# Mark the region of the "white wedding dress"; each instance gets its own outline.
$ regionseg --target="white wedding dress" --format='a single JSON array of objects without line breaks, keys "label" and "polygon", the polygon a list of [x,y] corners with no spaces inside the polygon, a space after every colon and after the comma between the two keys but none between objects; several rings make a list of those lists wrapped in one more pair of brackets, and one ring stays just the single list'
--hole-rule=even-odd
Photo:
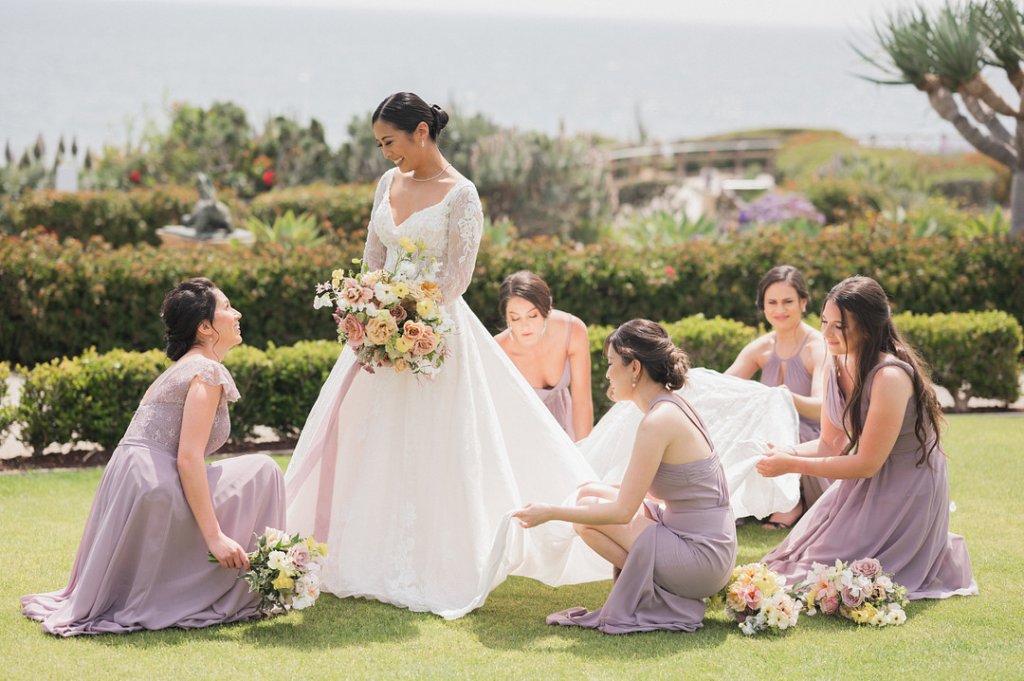
[{"label": "white wedding dress", "polygon": [[[754,466],[769,442],[780,448],[799,444],[799,419],[791,397],[786,390],[694,367],[687,374],[686,384],[678,393],[693,406],[707,426],[717,454],[721,459],[729,487],[731,507],[736,518],[752,516],[764,519],[773,513],[792,510],[800,498],[799,476],[793,473],[766,479],[757,472]],[[607,483],[620,483],[629,461],[636,432],[643,415],[632,402],[617,402],[605,415],[586,439],[577,443],[600,478]]]},{"label": "white wedding dress", "polygon": [[569,524],[551,523],[526,531],[509,515],[527,502],[571,503],[578,483],[598,479],[589,464],[461,297],[472,277],[484,219],[476,189],[467,179],[458,183],[441,202],[414,213],[400,225],[395,225],[388,196],[394,169],[383,175],[376,192],[364,258],[370,270],[394,264],[403,235],[422,242],[441,265],[439,284],[456,329],[450,341],[451,353],[434,380],[381,368],[372,375],[360,369],[351,350],[343,350],[305,424],[286,474],[289,532],[312,533],[330,546],[322,588],[337,595],[366,597],[455,619],[482,605],[490,591],[511,575],[522,575],[554,586],[609,578],[609,566],[575,536]]}]

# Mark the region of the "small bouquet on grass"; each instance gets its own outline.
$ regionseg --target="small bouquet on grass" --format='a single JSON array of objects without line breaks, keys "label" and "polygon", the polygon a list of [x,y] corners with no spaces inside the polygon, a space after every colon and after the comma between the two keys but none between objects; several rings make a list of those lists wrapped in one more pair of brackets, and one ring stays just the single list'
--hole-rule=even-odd
[{"label": "small bouquet on grass", "polygon": [[892,581],[892,574],[883,572],[880,562],[873,558],[864,558],[847,564],[837,559],[833,566],[814,563],[805,581],[798,585],[799,596],[805,605],[809,616],[819,611],[827,615],[834,615],[851,620],[859,624],[867,624],[878,627],[903,624],[907,618],[903,608],[907,604],[906,589]]},{"label": "small bouquet on grass", "polygon": [[[250,592],[260,594],[259,609],[266,614],[278,609],[286,611],[290,609],[301,610],[313,605],[320,593],[320,573],[323,561],[327,554],[327,545],[316,541],[311,537],[303,537],[299,534],[289,535],[282,531],[268,527],[263,535],[258,537],[256,550],[248,554],[251,569],[241,576],[249,585]],[[210,553],[209,561],[218,562]]]},{"label": "small bouquet on grass", "polygon": [[726,614],[739,623],[739,627],[746,636],[768,629],[784,630],[796,625],[802,604],[786,590],[784,578],[769,569],[762,563],[752,563],[734,568],[731,580],[717,596],[725,601]]},{"label": "small bouquet on grass", "polygon": [[400,241],[402,252],[392,270],[383,269],[367,272],[363,266],[358,273],[339,269],[333,272],[331,280],[317,285],[313,309],[333,306],[339,342],[352,348],[362,366],[371,373],[379,367],[391,367],[397,372],[409,372],[431,377],[437,374],[448,353],[447,339],[453,328],[451,320],[441,305],[441,292],[436,280],[438,263],[424,255],[424,245],[403,237]]}]

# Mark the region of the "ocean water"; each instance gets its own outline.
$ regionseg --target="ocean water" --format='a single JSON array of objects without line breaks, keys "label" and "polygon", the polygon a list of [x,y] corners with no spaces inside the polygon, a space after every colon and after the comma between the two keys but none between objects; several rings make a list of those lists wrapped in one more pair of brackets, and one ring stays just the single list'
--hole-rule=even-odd
[{"label": "ocean water", "polygon": [[340,143],[351,116],[369,112],[386,94],[409,89],[438,104],[486,114],[502,124],[544,131],[592,131],[627,140],[636,139],[641,123],[652,138],[666,140],[740,129],[771,126],[836,128],[861,137],[875,135],[882,141],[956,139],[956,134],[931,111],[924,97],[910,87],[879,87],[854,76],[867,71],[848,43],[861,38],[849,30],[708,25],[443,14],[390,13],[319,8],[249,7],[204,4],[116,2],[109,0],[0,0],[0,145],[8,140],[17,153],[42,133],[52,151],[59,135],[77,136],[82,147],[137,140],[145,123],[165,121],[168,103],[183,100],[202,105],[226,99],[244,106],[256,126],[272,114],[321,119],[332,143]]}]

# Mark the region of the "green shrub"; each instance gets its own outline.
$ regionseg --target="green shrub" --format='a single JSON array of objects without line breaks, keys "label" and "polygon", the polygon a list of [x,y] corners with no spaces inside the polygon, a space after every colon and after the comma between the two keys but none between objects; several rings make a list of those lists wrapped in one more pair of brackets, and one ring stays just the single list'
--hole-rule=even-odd
[{"label": "green shrub", "polygon": [[324,232],[330,234],[364,234],[369,221],[375,190],[375,185],[347,185],[335,186],[319,184],[277,190],[259,195],[251,203],[252,216],[269,223],[290,211],[296,214],[308,213],[314,216]]},{"label": "green shrub", "polygon": [[825,179],[803,185],[801,189],[814,206],[825,216],[826,224],[837,224],[861,219],[871,213],[880,211],[884,205],[885,198],[881,191],[873,185],[850,179]]},{"label": "green shrub", "polygon": [[931,369],[933,382],[948,389],[954,398],[956,411],[966,411],[969,397],[982,397],[1014,402],[1019,394],[1019,360],[1024,334],[1018,321],[1004,312],[992,312],[921,315],[906,313],[895,316],[894,322],[907,339],[924,358]]},{"label": "green shrub", "polygon": [[[780,229],[765,229],[742,233],[724,242],[700,240],[653,250],[609,243],[573,248],[550,238],[482,246],[466,300],[488,329],[501,328],[497,310],[497,288],[503,278],[517,269],[532,269],[549,281],[556,307],[572,312],[589,324],[616,324],[630,318],[677,319],[698,313],[757,324],[753,300],[758,280],[772,266],[787,263],[799,266],[807,278],[815,311],[832,285],[854,273],[875,277],[887,291],[896,310],[926,313],[1001,309],[1024,321],[1024,241],[1003,236],[914,238],[908,228],[881,222],[825,229],[814,239],[796,238]],[[28,364],[64,355],[74,355],[92,344],[102,351],[117,347],[140,350],[162,345],[162,330],[158,315],[164,293],[186,276],[207,275],[225,290],[243,314],[242,329],[247,343],[257,347],[333,337],[334,330],[328,313],[311,309],[313,287],[363,252],[360,238],[315,249],[259,245],[254,248],[201,249],[177,251],[143,246],[114,249],[105,244],[69,242],[62,245],[51,237],[0,239],[0,359]]]},{"label": "green shrub", "polygon": [[276,347],[272,346],[267,349],[267,355],[273,368],[266,389],[260,399],[264,404],[264,425],[270,427],[284,440],[297,437],[323,385],[340,354],[342,348],[335,341],[304,341],[291,346]]},{"label": "green shrub", "polygon": [[7,431],[13,420],[14,415],[13,408],[6,404],[8,389],[7,381],[11,375],[10,366],[7,362],[0,362],[0,444],[6,439]]},{"label": "green shrub", "polygon": [[[671,323],[662,323],[674,343],[688,353],[691,365],[722,371],[728,368],[745,345],[756,337],[757,330],[740,322],[717,317],[710,320],[699,314]],[[604,356],[604,341],[615,328],[608,326],[589,326],[593,394],[595,417],[600,418],[612,404],[606,393],[608,385],[605,376],[607,362]]]},{"label": "green shrub", "polygon": [[[10,201],[5,208],[8,231],[16,234],[41,228],[61,238],[73,238],[84,241],[92,237],[100,237],[114,246],[142,243],[157,244],[161,242],[155,230],[165,225],[181,223],[183,216],[191,212],[198,198],[197,190],[179,186],[162,186],[151,189],[88,191],[70,193],[45,190],[27,192],[18,199]],[[217,197],[230,207],[235,225],[244,223],[248,210],[229,193]]]}]

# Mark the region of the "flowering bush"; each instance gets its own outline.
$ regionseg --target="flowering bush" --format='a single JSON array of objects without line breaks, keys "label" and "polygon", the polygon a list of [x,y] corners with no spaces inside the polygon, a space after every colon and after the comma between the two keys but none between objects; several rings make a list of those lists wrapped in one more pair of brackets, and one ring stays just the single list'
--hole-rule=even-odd
[{"label": "flowering bush", "polygon": [[[289,535],[282,531],[268,527],[263,535],[258,536],[256,550],[248,554],[251,568],[241,577],[249,584],[250,591],[260,596],[259,610],[267,614],[275,611],[302,610],[314,604],[320,593],[320,575],[323,561],[327,554],[327,545],[316,541],[311,537],[303,537],[299,534]],[[210,553],[209,561],[218,562]]]},{"label": "flowering bush", "polygon": [[738,219],[741,225],[756,224],[774,224],[800,220],[810,221],[819,225],[825,225],[825,216],[807,199],[802,195],[793,193],[787,194],[768,193],[740,208]]},{"label": "flowering bush", "polygon": [[818,613],[842,617],[860,624],[883,626],[903,624],[907,619],[903,609],[907,603],[905,588],[893,582],[891,574],[883,572],[881,564],[874,558],[864,558],[847,564],[837,559],[833,566],[814,563],[805,580],[797,588],[809,616]]},{"label": "flowering bush", "polygon": [[730,581],[719,594],[720,598],[724,599],[726,614],[739,623],[739,627],[745,635],[752,635],[763,630],[785,630],[796,625],[803,604],[788,593],[785,587],[785,579],[761,563],[752,563],[734,568]]}]

